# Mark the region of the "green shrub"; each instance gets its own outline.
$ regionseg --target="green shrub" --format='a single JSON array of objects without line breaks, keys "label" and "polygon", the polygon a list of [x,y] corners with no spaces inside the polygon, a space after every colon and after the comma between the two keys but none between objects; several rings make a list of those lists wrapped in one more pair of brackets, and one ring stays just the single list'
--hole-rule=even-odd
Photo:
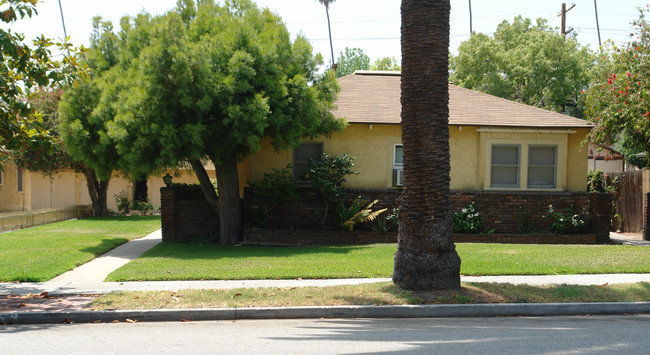
[{"label": "green shrub", "polygon": [[454,233],[477,234],[481,232],[482,221],[480,219],[474,203],[471,204],[461,209],[461,211],[453,214],[453,229]]},{"label": "green shrub", "polygon": [[383,217],[377,218],[375,223],[371,227],[373,231],[378,232],[397,231],[398,227],[398,208],[393,208],[390,213],[384,215]]},{"label": "green shrub", "polygon": [[284,169],[272,169],[272,173],[264,173],[262,180],[255,182],[248,182],[254,195],[262,204],[262,209],[251,211],[251,220],[246,223],[254,227],[264,227],[268,218],[270,212],[277,203],[287,201],[294,201],[298,199],[297,189],[293,181],[292,173],[290,163]]},{"label": "green shrub", "polygon": [[309,160],[308,164],[309,168],[306,178],[310,183],[314,190],[322,196],[325,205],[323,213],[318,215],[321,221],[322,229],[324,227],[330,202],[339,205],[345,195],[345,191],[342,185],[346,180],[346,175],[358,174],[358,172],[352,170],[355,158],[345,154],[341,156],[330,155],[324,152],[318,161]]},{"label": "green shrub", "polygon": [[146,215],[149,211],[153,210],[153,205],[150,203],[146,201],[137,201],[137,200],[133,202],[133,210],[139,211],[142,215]]},{"label": "green shrub", "polygon": [[563,211],[554,209],[552,205],[549,205],[546,216],[544,217],[552,219],[552,223],[550,228],[551,232],[558,234],[579,234],[587,231],[587,224],[589,216],[581,212],[577,212],[571,207],[570,207]]}]

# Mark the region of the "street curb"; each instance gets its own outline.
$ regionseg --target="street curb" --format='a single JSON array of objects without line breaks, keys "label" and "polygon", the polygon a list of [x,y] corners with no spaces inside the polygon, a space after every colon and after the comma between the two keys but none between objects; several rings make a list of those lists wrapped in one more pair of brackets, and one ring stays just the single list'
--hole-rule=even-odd
[{"label": "street curb", "polygon": [[0,313],[0,324],[45,324],[80,323],[143,322],[176,321],[287,319],[350,318],[420,318],[477,317],[549,316],[614,315],[650,314],[650,302],[623,302],[619,303],[566,303],[496,304],[424,305],[390,306],[330,306],[306,307],[235,308],[203,309],[94,311],[35,312]]}]

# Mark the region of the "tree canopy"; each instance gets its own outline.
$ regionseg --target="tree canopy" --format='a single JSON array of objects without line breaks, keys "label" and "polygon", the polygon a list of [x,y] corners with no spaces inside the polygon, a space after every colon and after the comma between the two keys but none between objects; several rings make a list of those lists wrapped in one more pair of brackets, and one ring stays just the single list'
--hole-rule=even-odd
[{"label": "tree canopy", "polygon": [[338,67],[336,74],[337,77],[341,77],[346,76],[352,74],[357,70],[370,70],[370,59],[364,52],[361,48],[352,48],[346,47],[340,54],[337,60]]},{"label": "tree canopy", "polygon": [[378,59],[374,61],[370,68],[371,70],[380,71],[401,71],[401,67],[397,61],[394,57],[383,57]]},{"label": "tree canopy", "polygon": [[587,86],[593,56],[587,48],[583,47],[571,36],[564,37],[548,26],[546,20],[538,18],[535,24],[531,20],[516,16],[512,23],[504,20],[497,28],[493,37],[480,33],[473,33],[471,37],[460,45],[458,55],[450,57],[450,81],[460,86],[531,105],[580,117],[581,113],[576,101],[581,90]]},{"label": "tree canopy", "polygon": [[[42,35],[35,40],[31,46],[25,43],[23,35],[14,33],[10,30],[0,29],[0,102],[0,146],[9,149],[15,149],[33,143],[39,139],[46,141],[50,140],[49,132],[41,130],[42,114],[35,111],[30,99],[36,91],[53,84],[70,81],[79,73],[77,59],[78,50],[66,42],[56,43]],[[0,0],[0,19],[4,22],[9,24],[26,17],[31,17],[37,14],[36,7],[37,0]],[[63,54],[62,61],[53,60],[50,50],[53,46],[57,47]],[[0,158],[5,157],[1,151]]]},{"label": "tree canopy", "polygon": [[[237,163],[259,149],[261,138],[269,137],[274,149],[284,149],[298,145],[301,139],[330,133],[343,128],[345,123],[331,114],[338,88],[333,72],[318,73],[317,66],[322,64],[322,56],[313,54],[309,42],[301,36],[292,42],[289,33],[279,17],[267,9],[260,9],[250,0],[235,0],[219,5],[212,1],[180,1],[176,9],[160,16],[143,15],[123,20],[119,37],[124,41],[118,64],[109,71],[116,90],[104,90],[98,109],[116,113],[113,120],[107,124],[107,139],[115,140],[117,149],[129,166],[149,172],[189,162],[195,171],[208,200],[220,213],[221,243],[232,244],[238,242],[241,225]],[[206,159],[214,163],[219,191],[218,200],[202,163]]]},{"label": "tree canopy", "polygon": [[633,22],[633,31],[630,42],[619,47],[610,42],[606,43],[598,59],[598,63],[594,77],[585,93],[586,118],[593,122],[596,126],[591,132],[588,139],[593,142],[608,146],[615,146],[627,154],[644,152],[650,153],[650,26],[646,17],[650,10],[646,8],[640,10],[639,19]]}]

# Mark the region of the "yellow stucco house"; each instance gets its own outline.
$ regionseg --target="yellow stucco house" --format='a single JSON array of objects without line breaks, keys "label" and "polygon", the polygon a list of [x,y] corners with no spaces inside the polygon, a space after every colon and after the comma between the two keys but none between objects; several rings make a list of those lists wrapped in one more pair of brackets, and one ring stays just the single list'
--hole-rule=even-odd
[{"label": "yellow stucco house", "polygon": [[[588,148],[580,145],[592,126],[586,121],[450,85],[450,112],[451,190],[486,190],[569,192],[585,192],[588,167]],[[324,152],[335,155],[347,154],[356,157],[354,169],[361,173],[347,178],[346,188],[383,189],[399,188],[403,180],[402,171],[400,81],[400,72],[357,72],[339,79],[341,89],[334,113],[336,117],[345,117],[350,124],[343,132],[335,134],[329,139],[321,138],[307,141],[295,149],[278,152],[273,150],[268,139],[263,140],[261,149],[239,165],[240,190],[241,196],[247,181],[257,181],[273,168],[280,169],[291,163],[297,183],[306,169],[308,157],[317,158]],[[91,204],[83,174],[64,171],[51,177],[18,169],[10,163],[4,163],[0,173],[0,213],[29,211]],[[110,181],[108,193],[108,208],[116,210],[114,195],[124,190],[133,195],[135,186],[133,182],[116,175]],[[160,205],[160,187],[164,186],[160,176],[152,176],[147,181],[146,187],[149,200],[155,207]],[[197,179],[190,170],[174,177],[174,182],[197,183]],[[214,176],[214,166],[205,166],[210,176]]]},{"label": "yellow stucco house", "polygon": [[[580,144],[593,126],[586,121],[455,86],[450,84],[450,112],[451,190],[483,190],[558,191],[575,192],[586,191],[588,149]],[[323,138],[305,142],[296,149],[274,153],[267,139],[262,146],[261,151],[251,156],[245,163],[250,173],[248,181],[260,180],[265,172],[292,164],[296,181],[306,167],[307,157],[317,158],[321,152],[337,155],[347,154],[356,157],[355,169],[361,173],[348,177],[346,186],[350,188],[376,189],[397,188],[403,182],[402,168],[400,82],[400,72],[387,72],[357,71],[356,73],[339,79],[341,90],[334,113],[336,117],[345,117],[350,124],[343,133],[335,134],[329,139]]]}]

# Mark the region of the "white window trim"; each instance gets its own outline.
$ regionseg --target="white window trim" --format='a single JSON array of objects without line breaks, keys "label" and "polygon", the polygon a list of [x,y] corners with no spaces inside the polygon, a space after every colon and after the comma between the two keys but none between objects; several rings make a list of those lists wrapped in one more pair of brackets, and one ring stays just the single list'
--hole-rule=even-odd
[{"label": "white window trim", "polygon": [[[567,144],[566,140],[552,139],[554,140],[534,140],[490,139],[486,139],[484,148],[485,156],[484,190],[506,191],[510,190],[527,191],[563,191],[566,187],[566,169],[561,168],[566,166],[567,152]],[[519,187],[492,187],[491,180],[492,147],[495,145],[520,145],[520,151],[519,182]],[[529,146],[556,146],[555,187],[551,188],[534,187],[530,189],[527,185],[528,181],[528,160]]]},{"label": "white window trim", "polygon": [[396,153],[397,147],[402,147],[402,153],[403,151],[403,144],[393,144],[392,150],[391,155],[392,153],[392,175],[391,173],[392,179],[392,187],[402,187],[404,183],[399,184],[398,180],[401,175],[403,178],[403,163],[396,163]]}]

